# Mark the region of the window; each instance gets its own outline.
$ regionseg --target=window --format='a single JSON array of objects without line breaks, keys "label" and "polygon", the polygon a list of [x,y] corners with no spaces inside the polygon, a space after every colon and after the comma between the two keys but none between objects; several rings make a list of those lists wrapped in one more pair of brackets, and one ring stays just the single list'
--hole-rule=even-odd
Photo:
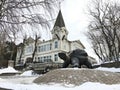
[{"label": "window", "polygon": [[44,62],[44,58],[42,56],[41,58],[41,62]]},{"label": "window", "polygon": [[35,61],[37,61],[37,57],[35,57]]},{"label": "window", "polygon": [[42,58],[43,57],[38,57],[38,62],[43,63]]},{"label": "window", "polygon": [[40,61],[40,57],[38,57],[38,61]]},{"label": "window", "polygon": [[41,46],[38,46],[38,52],[42,51],[41,50]]},{"label": "window", "polygon": [[42,52],[51,50],[52,48],[52,44],[45,44],[47,45],[38,46],[38,52]]},{"label": "window", "polygon": [[44,56],[42,57],[38,57],[38,62],[42,63],[47,62],[51,62],[51,56]]},{"label": "window", "polygon": [[40,51],[43,52],[43,47],[42,45]]},{"label": "window", "polygon": [[52,44],[50,44],[50,50],[52,50]]},{"label": "window", "polygon": [[29,48],[29,52],[32,52],[33,51],[33,47],[31,46],[29,46],[28,50]]},{"label": "window", "polygon": [[54,60],[57,61],[58,61],[58,54],[55,54],[54,56]]},{"label": "window", "polygon": [[47,62],[46,57],[45,55],[44,58],[44,62]]},{"label": "window", "polygon": [[51,49],[51,44],[47,44],[46,47],[46,51],[52,50]]},{"label": "window", "polygon": [[58,41],[55,41],[55,48],[58,48]]},{"label": "window", "polygon": [[43,46],[43,51],[46,51],[46,45]]},{"label": "window", "polygon": [[49,44],[47,44],[46,47],[46,51],[49,51]]},{"label": "window", "polygon": [[31,53],[33,51],[33,47],[31,46],[27,46],[25,52],[27,53]]}]

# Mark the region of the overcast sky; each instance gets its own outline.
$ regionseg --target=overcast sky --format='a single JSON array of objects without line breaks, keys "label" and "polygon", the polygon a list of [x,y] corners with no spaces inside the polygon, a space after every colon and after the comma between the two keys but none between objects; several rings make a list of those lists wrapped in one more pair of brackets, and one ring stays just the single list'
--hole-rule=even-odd
[{"label": "overcast sky", "polygon": [[64,0],[61,5],[61,9],[65,23],[67,29],[69,33],[68,38],[70,40],[80,40],[85,47],[87,49],[85,49],[88,53],[89,55],[94,57],[95,59],[96,57],[96,56],[93,51],[91,47],[90,42],[86,35],[84,34],[86,33],[89,22],[88,13],[87,14],[88,10],[88,5],[90,4],[91,0]]}]

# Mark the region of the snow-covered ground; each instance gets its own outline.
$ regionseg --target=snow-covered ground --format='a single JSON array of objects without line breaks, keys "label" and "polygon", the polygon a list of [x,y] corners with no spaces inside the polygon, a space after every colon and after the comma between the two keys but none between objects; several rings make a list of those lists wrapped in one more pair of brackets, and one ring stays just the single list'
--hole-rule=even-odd
[{"label": "snow-covered ground", "polygon": [[[33,75],[32,71],[27,71],[21,74],[22,75],[12,76],[0,76],[0,87],[5,88],[16,90],[62,90],[60,89],[65,90],[120,90],[120,84],[108,85],[99,83],[87,82],[81,85],[77,86],[71,85],[66,85],[68,84],[65,85],[52,83],[48,85],[43,84],[39,85],[38,85],[34,83],[33,82],[34,79],[38,77],[38,75]],[[116,69],[117,68],[97,68],[97,69],[105,71],[118,72],[120,72],[120,68]],[[8,73],[9,70],[10,74],[12,72],[19,72],[15,70],[11,67],[9,67],[5,69],[1,69],[0,72],[1,73]]]}]

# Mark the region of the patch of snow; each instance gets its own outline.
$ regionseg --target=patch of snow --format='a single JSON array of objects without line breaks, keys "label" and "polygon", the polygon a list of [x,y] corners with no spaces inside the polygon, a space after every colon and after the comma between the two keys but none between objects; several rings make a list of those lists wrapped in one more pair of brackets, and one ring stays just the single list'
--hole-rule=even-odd
[{"label": "patch of snow", "polygon": [[[113,85],[109,85],[98,83],[87,82],[83,84],[82,85],[77,87],[79,90],[120,90],[120,89],[117,88],[120,88],[120,84]],[[77,89],[76,88],[76,90],[77,90]]]},{"label": "patch of snow", "polygon": [[120,68],[110,68],[98,67],[100,68],[96,68],[96,70],[99,70],[112,72],[120,72]]},{"label": "patch of snow", "polygon": [[28,77],[24,76],[11,76],[7,77],[0,79],[0,83],[4,83],[8,82],[6,83],[19,84],[30,84],[34,82],[32,81],[38,77],[35,76],[29,76],[31,77],[27,76]]},{"label": "patch of snow", "polygon": [[59,70],[83,70],[88,68],[78,68],[74,67],[76,68],[62,68]]},{"label": "patch of snow", "polygon": [[18,71],[14,69],[15,68],[8,66],[10,67],[6,68],[0,69],[0,74],[5,73],[18,73]]},{"label": "patch of snow", "polygon": [[31,70],[29,70],[24,72],[20,75],[23,76],[30,76],[37,75]]}]

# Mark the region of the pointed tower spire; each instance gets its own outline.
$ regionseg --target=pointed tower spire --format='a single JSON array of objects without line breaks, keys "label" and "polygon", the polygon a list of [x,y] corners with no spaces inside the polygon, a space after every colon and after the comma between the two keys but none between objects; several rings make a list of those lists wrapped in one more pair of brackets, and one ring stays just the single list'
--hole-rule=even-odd
[{"label": "pointed tower spire", "polygon": [[65,27],[65,25],[64,20],[62,14],[60,9],[55,23],[54,27],[57,26],[61,27]]}]

